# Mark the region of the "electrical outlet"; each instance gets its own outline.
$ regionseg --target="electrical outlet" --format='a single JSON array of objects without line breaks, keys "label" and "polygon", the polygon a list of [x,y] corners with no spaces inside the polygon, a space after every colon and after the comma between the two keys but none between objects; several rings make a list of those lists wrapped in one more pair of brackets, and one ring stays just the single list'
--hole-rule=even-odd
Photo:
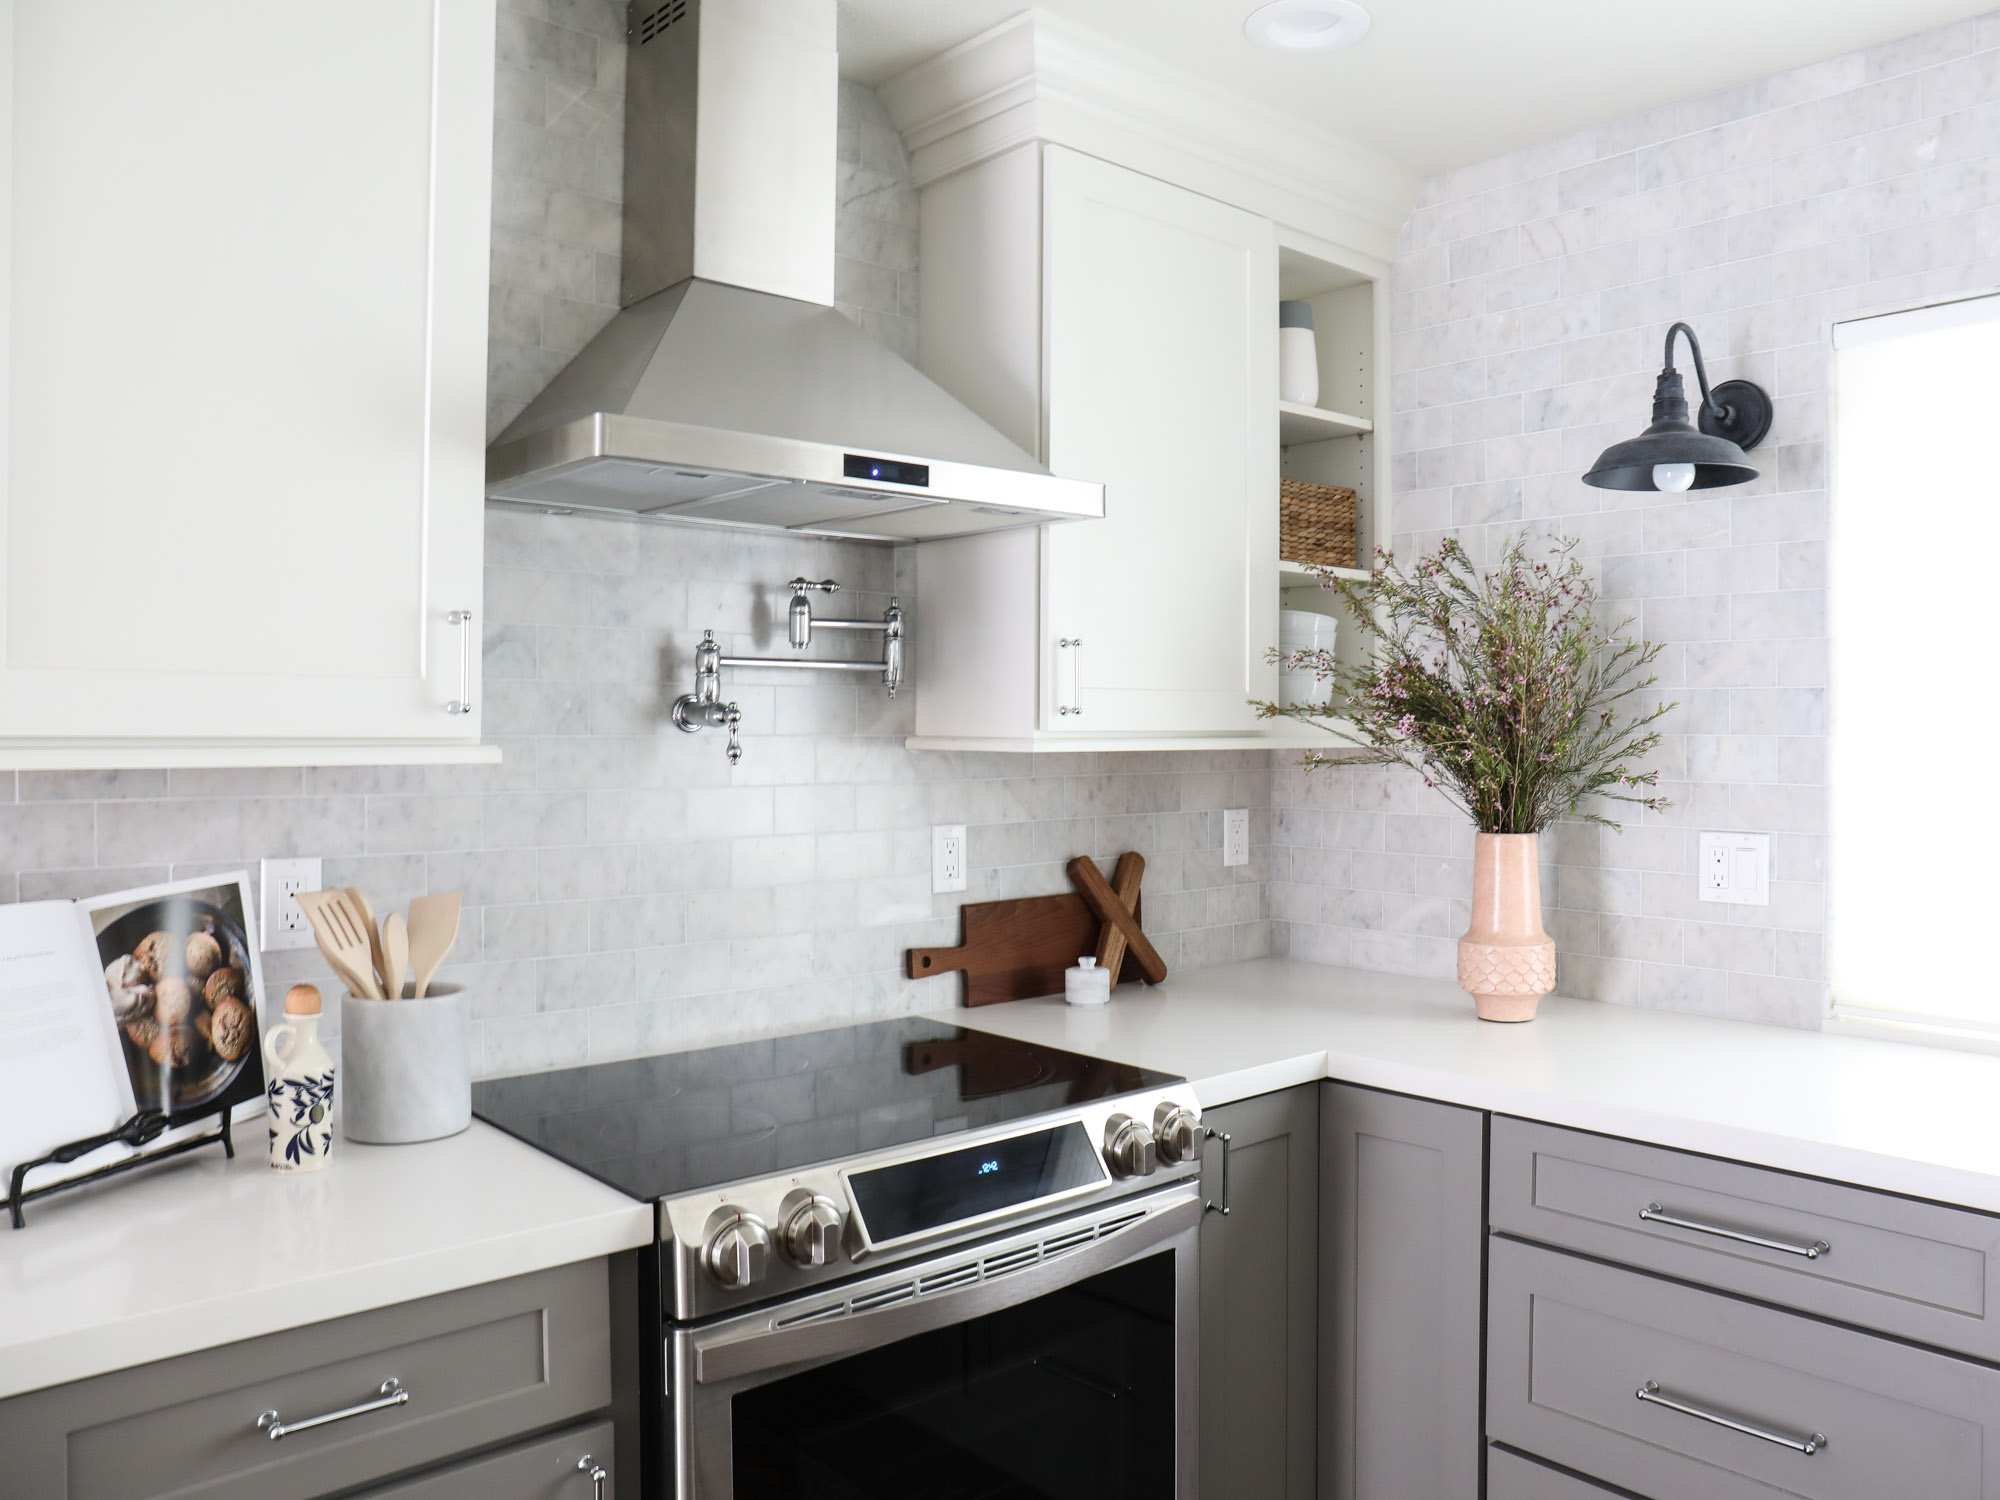
[{"label": "electrical outlet", "polygon": [[932,889],[934,893],[961,892],[967,890],[966,825],[933,825],[932,830]]},{"label": "electrical outlet", "polygon": [[315,942],[308,918],[296,899],[299,892],[322,889],[322,861],[318,857],[285,859],[265,859],[261,860],[260,943],[262,951],[312,948]]},{"label": "electrical outlet", "polygon": [[1249,856],[1248,809],[1230,809],[1223,812],[1223,865],[1227,867],[1247,865]]},{"label": "electrical outlet", "polygon": [[1701,901],[1769,906],[1770,838],[1767,834],[1702,832],[1699,836],[1698,865],[1698,896]]}]

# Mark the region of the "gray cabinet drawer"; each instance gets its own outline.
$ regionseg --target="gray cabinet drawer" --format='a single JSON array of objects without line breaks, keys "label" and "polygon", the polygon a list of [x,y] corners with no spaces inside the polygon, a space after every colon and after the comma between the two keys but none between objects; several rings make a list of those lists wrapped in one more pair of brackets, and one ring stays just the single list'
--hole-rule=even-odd
[{"label": "gray cabinet drawer", "polygon": [[587,1471],[579,1467],[579,1460],[587,1456],[604,1469],[603,1500],[615,1500],[617,1470],[614,1460],[612,1423],[604,1422],[568,1430],[531,1443],[460,1463],[422,1476],[369,1491],[357,1500],[594,1500],[593,1484]]},{"label": "gray cabinet drawer", "polygon": [[[1904,1495],[1933,1500],[2000,1500],[2000,1370],[1574,1256],[1495,1237],[1489,1259],[1488,1432],[1492,1438],[1657,1500],[1875,1500]],[[1812,1454],[1637,1397],[1650,1382],[1662,1397],[1788,1441],[1820,1438]]]},{"label": "gray cabinet drawer", "polygon": [[1488,1448],[1486,1500],[1625,1500],[1618,1492],[1578,1479],[1500,1448]]},{"label": "gray cabinet drawer", "polygon": [[[597,1411],[610,1402],[608,1281],[604,1262],[591,1261],[364,1313],[37,1392],[0,1403],[0,1453],[6,1454],[6,1500],[305,1500],[409,1470]],[[272,1409],[288,1424],[366,1403],[392,1377],[408,1392],[409,1401],[271,1440],[257,1425],[259,1414]]]},{"label": "gray cabinet drawer", "polygon": [[[1515,1119],[1495,1117],[1491,1139],[1490,1222],[1498,1229],[1988,1359],[2000,1359],[2000,1217]],[[1694,1230],[1639,1216],[1648,1209],[1709,1227]],[[1825,1250],[1811,1257],[1731,1235]]]}]

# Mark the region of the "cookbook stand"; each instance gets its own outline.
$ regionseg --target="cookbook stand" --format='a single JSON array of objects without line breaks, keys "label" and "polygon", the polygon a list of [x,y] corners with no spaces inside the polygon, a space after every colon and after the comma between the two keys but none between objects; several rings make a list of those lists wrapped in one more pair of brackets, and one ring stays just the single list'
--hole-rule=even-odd
[{"label": "cookbook stand", "polygon": [[[231,1103],[175,1114],[143,1109],[115,1130],[65,1144],[36,1160],[16,1165],[12,1171],[7,1202],[13,1229],[27,1227],[23,1210],[26,1202],[83,1186],[220,1142],[228,1159],[235,1157],[231,1132]],[[30,1191],[24,1189],[28,1172],[42,1167],[70,1163],[102,1147],[116,1143],[134,1147],[145,1146],[168,1129],[192,1123],[213,1115],[219,1116],[218,1128],[148,1153],[133,1156],[93,1171]]]}]

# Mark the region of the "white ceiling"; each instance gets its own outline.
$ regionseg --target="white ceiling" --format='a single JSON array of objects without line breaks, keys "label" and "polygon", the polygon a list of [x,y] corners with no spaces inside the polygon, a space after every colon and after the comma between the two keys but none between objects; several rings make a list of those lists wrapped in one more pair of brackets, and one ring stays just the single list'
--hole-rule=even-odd
[{"label": "white ceiling", "polygon": [[[1357,47],[1330,54],[1278,54],[1252,45],[1242,35],[1242,21],[1262,0],[1045,0],[1043,8],[1299,118],[1372,147],[1424,174],[1492,156],[1594,124],[1765,76],[1979,13],[1994,0],[1678,0],[1669,6],[1620,0],[1366,0],[1374,27]],[[872,86],[1028,8],[1021,0],[840,0],[842,72]]]}]

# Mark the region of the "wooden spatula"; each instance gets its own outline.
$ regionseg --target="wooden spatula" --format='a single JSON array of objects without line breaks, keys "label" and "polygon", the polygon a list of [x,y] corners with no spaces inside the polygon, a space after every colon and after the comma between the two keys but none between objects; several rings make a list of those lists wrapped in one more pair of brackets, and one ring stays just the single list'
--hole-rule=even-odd
[{"label": "wooden spatula", "polygon": [[415,972],[414,999],[424,999],[434,974],[455,943],[461,917],[461,894],[455,891],[415,898],[410,904],[408,923],[409,956]]},{"label": "wooden spatula", "polygon": [[353,995],[374,999],[383,998],[374,977],[371,946],[358,912],[342,889],[298,893],[297,900],[309,918],[322,953]]},{"label": "wooden spatula", "polygon": [[408,966],[410,944],[405,919],[401,914],[392,912],[383,921],[381,937],[384,963],[383,975],[385,996],[392,999],[401,999],[403,992],[403,976]]},{"label": "wooden spatula", "polygon": [[381,932],[371,905],[358,888],[344,888],[365,925],[370,942],[373,969],[380,982],[383,995],[392,997],[400,993],[385,966],[385,958]]}]

